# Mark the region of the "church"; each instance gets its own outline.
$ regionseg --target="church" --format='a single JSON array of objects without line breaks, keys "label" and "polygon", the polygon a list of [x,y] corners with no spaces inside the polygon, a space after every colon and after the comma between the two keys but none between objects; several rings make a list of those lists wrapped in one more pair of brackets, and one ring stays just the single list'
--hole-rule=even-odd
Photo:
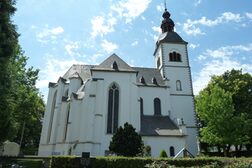
[{"label": "church", "polygon": [[198,130],[197,130],[191,74],[187,48],[188,43],[181,38],[174,30],[175,25],[173,21],[170,17],[170,13],[165,9],[161,26],[162,31],[155,45],[154,55],[155,67],[151,68],[137,67],[131,67],[117,55],[113,54],[98,65],[72,65],[68,71],[54,83],[50,82],[46,109],[44,117],[38,156],[63,155],[80,155],[84,152],[90,152],[90,156],[105,156],[109,154],[109,144],[113,135],[119,126],[123,126],[126,122],[130,123],[142,137],[145,146],[151,146],[151,156],[158,157],[161,150],[165,150],[169,157],[175,156],[179,151],[185,148],[193,155],[197,155],[198,151],[197,142]]}]

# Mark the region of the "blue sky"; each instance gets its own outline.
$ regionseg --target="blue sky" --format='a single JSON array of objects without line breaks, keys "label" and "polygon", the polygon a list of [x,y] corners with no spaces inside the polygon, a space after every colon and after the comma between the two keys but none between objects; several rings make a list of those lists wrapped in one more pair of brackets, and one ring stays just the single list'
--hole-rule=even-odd
[{"label": "blue sky", "polygon": [[[48,89],[48,82],[56,82],[66,71],[73,64],[99,64],[105,59],[113,53],[115,53],[132,66],[154,67],[153,53],[155,48],[155,42],[160,32],[160,24],[162,20],[162,14],[164,10],[163,0],[94,0],[90,1],[82,0],[17,0],[17,11],[13,19],[18,28],[18,31],[21,35],[19,39],[21,45],[26,54],[29,58],[28,65],[40,69],[39,78],[37,84],[46,100]],[[246,0],[239,1],[235,0],[167,0],[167,7],[175,24],[175,29],[185,41],[189,42],[188,46],[189,56],[195,94],[205,87],[209,80],[211,75],[218,75],[227,70],[236,69],[241,69],[245,72],[252,73],[252,0]]]}]

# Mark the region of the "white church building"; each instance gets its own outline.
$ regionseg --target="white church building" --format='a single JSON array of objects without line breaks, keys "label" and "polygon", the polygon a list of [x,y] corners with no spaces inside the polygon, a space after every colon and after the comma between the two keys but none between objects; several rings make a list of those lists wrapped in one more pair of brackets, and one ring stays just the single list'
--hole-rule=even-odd
[{"label": "white church building", "polygon": [[170,13],[165,9],[161,26],[162,32],[157,41],[154,52],[154,59],[156,67],[152,68],[135,67],[131,67],[118,56],[115,53],[98,65],[73,65],[63,76],[58,79],[57,83],[49,83],[49,90],[47,104],[42,129],[38,155],[42,156],[57,155],[81,155],[82,152],[90,152],[90,156],[103,156],[109,153],[109,144],[117,128],[127,122],[131,124],[142,137],[144,144],[151,146],[151,156],[158,157],[161,150],[165,150],[169,156],[175,156],[181,149],[185,148],[194,155],[198,154],[197,139],[197,131],[192,83],[187,47],[188,43],[181,38],[174,30],[174,23],[170,17]]}]

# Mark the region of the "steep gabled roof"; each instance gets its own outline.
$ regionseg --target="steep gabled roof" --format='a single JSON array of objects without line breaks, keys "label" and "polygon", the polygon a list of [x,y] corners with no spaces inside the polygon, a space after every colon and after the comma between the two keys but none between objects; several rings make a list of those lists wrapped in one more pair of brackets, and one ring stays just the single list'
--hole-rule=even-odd
[{"label": "steep gabled roof", "polygon": [[[105,60],[100,64],[97,66],[91,69],[94,70],[99,70],[103,71],[101,70],[108,71],[122,71],[131,72],[135,72],[135,70],[131,67],[119,57],[115,54],[113,54]],[[117,68],[118,69],[114,69],[113,67],[113,64],[115,64],[116,62]]]},{"label": "steep gabled roof", "polygon": [[68,71],[63,75],[63,78],[69,80],[69,78],[74,77],[76,77],[77,73],[79,77],[84,81],[90,78],[91,78],[91,74],[90,69],[96,66],[94,65],[83,65],[75,64],[73,65],[72,65]]}]

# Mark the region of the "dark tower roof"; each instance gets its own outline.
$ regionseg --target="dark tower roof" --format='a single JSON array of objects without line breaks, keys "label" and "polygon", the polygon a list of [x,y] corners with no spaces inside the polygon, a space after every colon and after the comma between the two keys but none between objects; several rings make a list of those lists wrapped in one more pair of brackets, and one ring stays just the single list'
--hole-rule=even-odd
[{"label": "dark tower roof", "polygon": [[182,39],[174,30],[175,25],[173,21],[170,17],[172,15],[167,11],[166,7],[165,10],[162,16],[163,18],[163,19],[161,23],[162,35],[161,33],[156,43],[156,48],[154,54],[154,56],[160,43],[174,43],[183,44],[187,44],[187,42]]},{"label": "dark tower roof", "polygon": [[162,33],[169,32],[167,31],[172,32],[174,31],[174,27],[175,25],[173,21],[170,17],[171,16],[169,12],[168,12],[166,8],[162,16],[163,18],[163,20],[161,24]]}]

